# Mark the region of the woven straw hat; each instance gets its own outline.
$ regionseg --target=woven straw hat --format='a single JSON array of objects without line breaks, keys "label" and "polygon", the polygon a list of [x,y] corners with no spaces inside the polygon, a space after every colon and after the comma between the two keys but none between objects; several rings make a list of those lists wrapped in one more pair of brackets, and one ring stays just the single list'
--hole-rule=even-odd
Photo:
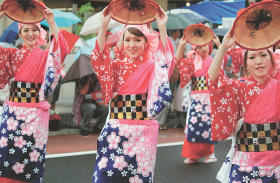
[{"label": "woven straw hat", "polygon": [[152,0],[114,0],[109,4],[108,8],[112,18],[117,21],[124,24],[133,24],[135,25],[140,24],[144,24],[152,22],[155,20],[155,15],[158,11],[159,5],[155,2]]},{"label": "woven straw hat", "polygon": [[37,23],[43,20],[44,18],[44,14],[43,12],[46,8],[43,4],[35,0],[5,0],[3,4],[2,5],[5,11],[6,16],[7,16],[11,19],[16,21],[20,23],[24,23],[28,24],[33,23]]},{"label": "woven straw hat", "polygon": [[280,40],[280,2],[272,1],[265,1],[258,3],[254,4],[243,10],[238,15],[234,23],[233,28],[233,33],[235,37],[237,44],[241,47],[245,49],[252,50],[257,50],[264,49],[270,47],[275,44]]},{"label": "woven straw hat", "polygon": [[184,34],[185,36],[187,41],[193,45],[198,46],[206,45],[207,44],[214,39],[214,34],[212,30],[208,27],[202,24],[194,24],[189,26],[184,30]]}]

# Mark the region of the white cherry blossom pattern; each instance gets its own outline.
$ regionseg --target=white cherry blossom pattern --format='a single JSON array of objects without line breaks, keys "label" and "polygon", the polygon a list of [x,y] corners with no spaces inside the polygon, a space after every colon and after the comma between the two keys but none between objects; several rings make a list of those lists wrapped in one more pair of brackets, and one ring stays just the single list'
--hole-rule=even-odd
[{"label": "white cherry blossom pattern", "polygon": [[33,162],[37,162],[40,156],[40,153],[38,151],[34,150],[32,152],[31,151],[29,155],[30,157],[30,161]]},{"label": "white cherry blossom pattern", "polygon": [[136,176],[129,178],[129,183],[143,183],[142,179],[138,177],[140,176],[137,175]]},{"label": "white cherry blossom pattern", "polygon": [[15,131],[16,130],[18,125],[18,121],[16,119],[15,121],[13,117],[9,117],[11,118],[8,118],[7,123],[7,130],[11,130]]},{"label": "white cherry blossom pattern", "polygon": [[5,137],[1,137],[0,142],[0,147],[3,148],[7,146],[8,138]]},{"label": "white cherry blossom pattern", "polygon": [[98,164],[99,169],[101,170],[102,168],[106,168],[108,160],[108,158],[106,157],[102,157],[99,163]]},{"label": "white cherry blossom pattern", "polygon": [[19,148],[22,149],[23,147],[24,146],[25,146],[27,142],[23,139],[23,136],[18,136],[20,137],[15,137],[14,140],[14,146]]}]

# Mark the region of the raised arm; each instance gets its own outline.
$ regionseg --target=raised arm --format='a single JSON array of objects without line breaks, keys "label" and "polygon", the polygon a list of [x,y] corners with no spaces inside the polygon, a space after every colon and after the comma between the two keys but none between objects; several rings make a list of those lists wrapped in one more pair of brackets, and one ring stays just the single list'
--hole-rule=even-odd
[{"label": "raised arm", "polygon": [[225,35],[222,43],[221,46],[219,46],[218,50],[215,56],[214,57],[210,67],[208,71],[209,77],[212,81],[213,82],[214,82],[218,79],[220,72],[221,66],[225,55],[228,49],[232,47],[235,42],[235,39],[231,32],[231,30],[229,30],[229,32]]},{"label": "raised arm", "polygon": [[0,5],[0,20],[4,15],[5,13],[2,5]]},{"label": "raised arm", "polygon": [[166,46],[168,37],[167,32],[166,25],[168,18],[168,17],[162,8],[159,5],[159,10],[157,14],[156,15],[156,19],[160,34],[160,39],[165,49]]},{"label": "raised arm", "polygon": [[97,37],[97,40],[99,48],[99,52],[102,53],[105,47],[105,42],[106,34],[110,20],[111,20],[111,17],[109,13],[108,7],[105,7],[103,11],[100,14],[100,19],[101,25],[100,25]]},{"label": "raised arm", "polygon": [[177,62],[181,62],[180,61],[183,56],[186,46],[187,41],[185,35],[182,36],[184,37],[181,37],[179,41],[177,50],[176,57]]},{"label": "raised arm", "polygon": [[58,36],[59,28],[58,28],[54,19],[54,15],[52,11],[48,8],[44,11],[44,15],[46,20],[50,27],[50,33],[51,31],[54,35],[56,40],[58,40]]}]

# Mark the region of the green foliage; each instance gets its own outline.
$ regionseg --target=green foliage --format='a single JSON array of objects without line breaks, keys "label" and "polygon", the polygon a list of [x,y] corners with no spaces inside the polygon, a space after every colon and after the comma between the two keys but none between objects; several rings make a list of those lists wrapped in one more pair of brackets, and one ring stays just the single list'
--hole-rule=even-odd
[{"label": "green foliage", "polygon": [[[91,5],[91,3],[89,2],[85,4],[84,4],[79,8],[78,12],[78,16],[81,18],[82,22],[80,22],[80,23],[76,25],[76,31],[75,31],[78,36],[80,32],[84,23],[88,17],[88,15],[93,13],[94,9]],[[86,40],[90,39],[96,35],[94,34],[90,34],[92,35],[82,36],[81,37],[85,40]]]}]

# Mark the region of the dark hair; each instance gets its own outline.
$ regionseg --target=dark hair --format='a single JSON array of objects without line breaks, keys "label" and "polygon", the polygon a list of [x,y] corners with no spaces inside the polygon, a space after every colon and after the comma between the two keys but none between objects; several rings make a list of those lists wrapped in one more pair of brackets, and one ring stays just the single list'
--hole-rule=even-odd
[{"label": "dark hair", "polygon": [[[147,42],[147,39],[143,33],[138,29],[134,27],[131,27],[126,30],[128,31],[132,34],[139,37],[144,37]],[[124,40],[124,36],[123,34],[123,38]]]},{"label": "dark hair", "polygon": [[[244,55],[244,72],[247,76],[248,73],[247,66],[248,53],[248,50],[247,49]],[[274,67],[274,63],[275,63],[274,59],[273,54],[270,50],[266,49],[266,50],[269,54],[271,60],[272,66],[273,67]]]},{"label": "dark hair", "polygon": [[[40,28],[38,27],[36,27],[38,26],[34,24],[37,30],[40,32]],[[18,34],[21,34],[22,26],[18,32],[20,33]]]}]

